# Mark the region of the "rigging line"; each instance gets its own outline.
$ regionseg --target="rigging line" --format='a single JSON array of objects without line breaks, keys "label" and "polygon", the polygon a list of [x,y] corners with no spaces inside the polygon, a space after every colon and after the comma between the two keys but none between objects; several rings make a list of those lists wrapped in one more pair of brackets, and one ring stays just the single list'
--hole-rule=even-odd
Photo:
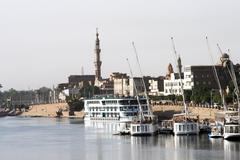
[{"label": "rigging line", "polygon": [[213,69],[215,74],[215,78],[217,81],[217,85],[218,83],[219,90],[222,100],[223,105],[224,107],[224,111],[228,110],[227,109],[225,101],[225,99],[222,89],[218,75],[216,68],[216,66],[214,64],[212,53],[209,43],[208,38],[206,35],[206,40],[208,51],[210,55],[213,66]]},{"label": "rigging line", "polygon": [[144,120],[144,117],[141,105],[139,98],[138,92],[135,81],[134,80],[133,74],[130,63],[129,62],[128,58],[126,59],[128,64],[131,76],[131,77],[133,80],[133,84],[135,92],[136,92],[138,105],[139,106],[140,116],[141,116],[140,120]]},{"label": "rigging line", "polygon": [[[230,65],[233,77],[234,80],[233,81],[235,88],[234,92],[237,97],[238,112],[239,121],[240,123],[240,106],[239,93],[239,89],[236,76],[234,68],[233,63],[234,62],[230,61]],[[230,53],[230,50],[228,50],[228,53]]]},{"label": "rigging line", "polygon": [[180,84],[181,90],[183,101],[185,113],[185,117],[186,117],[188,113],[187,106],[185,100],[184,90],[183,87],[183,83],[182,79],[181,74],[180,66],[178,66],[177,53],[173,37],[171,37],[172,45],[175,56],[175,60],[177,64],[178,68],[177,66],[179,75],[181,86]]},{"label": "rigging line", "polygon": [[137,50],[136,49],[134,42],[132,42],[132,44],[134,51],[137,61],[140,73],[142,78],[141,77],[144,88],[144,93],[147,100],[147,104],[149,109],[150,114],[152,115],[152,113],[153,115],[152,110],[150,106],[149,98],[147,94],[147,92],[146,85],[144,80],[143,75],[141,68],[139,59]]}]

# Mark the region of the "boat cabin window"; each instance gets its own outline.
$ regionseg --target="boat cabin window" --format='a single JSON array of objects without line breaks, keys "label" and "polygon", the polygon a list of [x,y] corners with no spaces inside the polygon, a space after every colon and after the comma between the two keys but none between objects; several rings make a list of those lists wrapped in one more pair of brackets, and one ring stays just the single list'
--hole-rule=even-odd
[{"label": "boat cabin window", "polygon": [[194,130],[194,124],[191,124],[191,130]]},{"label": "boat cabin window", "polygon": [[134,132],[136,132],[136,126],[132,126],[133,133]]},{"label": "boat cabin window", "polygon": [[137,126],[137,132],[140,132],[140,126]]},{"label": "boat cabin window", "polygon": [[186,126],[184,124],[183,126],[183,131],[185,131],[186,130]]},{"label": "boat cabin window", "polygon": [[179,131],[181,131],[182,126],[180,124],[179,127]]},{"label": "boat cabin window", "polygon": [[144,132],[144,128],[146,127],[142,126],[141,127],[141,132]]},{"label": "boat cabin window", "polygon": [[106,99],[105,104],[110,105],[112,105],[117,104],[117,100],[107,100]]},{"label": "boat cabin window", "polygon": [[99,104],[99,101],[95,101],[97,100],[93,101],[87,101],[87,104]]},{"label": "boat cabin window", "polygon": [[145,128],[145,132],[149,131],[148,130],[149,125],[148,127],[146,124]]}]

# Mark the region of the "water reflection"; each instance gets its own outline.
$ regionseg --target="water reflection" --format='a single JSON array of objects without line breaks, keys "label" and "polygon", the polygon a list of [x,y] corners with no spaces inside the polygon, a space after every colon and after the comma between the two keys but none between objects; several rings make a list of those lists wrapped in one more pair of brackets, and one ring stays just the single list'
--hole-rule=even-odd
[{"label": "water reflection", "polygon": [[92,122],[88,123],[75,119],[57,119],[35,118],[3,118],[0,122],[0,149],[1,159],[15,160],[16,159],[33,160],[31,159],[40,160],[45,159],[60,160],[113,160],[157,160],[205,160],[209,159],[214,160],[219,160],[223,159],[228,160],[240,160],[240,142],[232,142],[221,139],[209,139],[207,135],[191,136],[184,136],[162,135],[146,137],[117,136],[113,134],[118,124],[112,123]]},{"label": "water reflection", "polygon": [[235,142],[224,140],[224,159],[227,160],[234,160],[232,159],[236,160],[234,159],[239,160],[240,158],[240,144],[239,142]]}]

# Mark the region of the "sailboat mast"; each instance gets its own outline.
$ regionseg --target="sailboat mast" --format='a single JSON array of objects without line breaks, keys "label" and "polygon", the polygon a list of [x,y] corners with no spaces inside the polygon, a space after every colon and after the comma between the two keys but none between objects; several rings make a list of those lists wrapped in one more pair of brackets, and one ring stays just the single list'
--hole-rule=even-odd
[{"label": "sailboat mast", "polygon": [[[228,65],[226,65],[226,66],[228,70],[230,76],[233,82],[235,90],[234,88],[234,92],[237,97],[238,113],[239,119],[240,117],[240,106],[239,95],[240,91],[239,93],[239,88],[237,82],[236,76],[234,68],[233,63],[234,62],[230,61],[230,70]],[[222,56],[223,54],[223,53],[218,43],[217,46],[221,54]],[[228,54],[230,54],[230,50],[228,48]]]},{"label": "sailboat mast", "polygon": [[225,97],[223,93],[219,78],[217,72],[216,68],[214,64],[212,53],[210,47],[207,35],[206,38],[206,44],[207,42],[208,51],[210,55],[213,66],[213,69],[215,74],[215,78],[216,78],[219,89],[220,95],[222,99],[222,102],[224,107],[224,111],[228,110],[227,109],[225,99]]},{"label": "sailboat mast", "polygon": [[139,69],[141,76],[142,81],[144,88],[144,92],[147,102],[148,109],[150,113],[150,115],[154,114],[152,112],[152,110],[150,106],[149,98],[147,94],[147,92],[146,85],[144,80],[143,75],[140,64],[137,51],[135,45],[133,41],[132,44],[135,54]]},{"label": "sailboat mast", "polygon": [[[187,108],[186,102],[185,99],[184,91],[183,87],[183,83],[181,75],[181,70],[179,65],[177,65],[180,81],[181,85],[180,83],[181,94],[183,99],[184,108],[185,112],[185,118],[186,118],[188,113]],[[176,49],[173,37],[171,37],[172,45],[175,56],[175,60],[177,64],[177,58],[178,58]]]},{"label": "sailboat mast", "polygon": [[128,58],[126,59],[128,64],[131,76],[131,77],[133,80],[133,84],[135,92],[136,92],[138,105],[139,107],[140,115],[140,119],[141,121],[144,120],[143,111],[142,110],[141,103],[140,102],[138,93],[136,85],[134,79],[132,70],[129,62]]}]

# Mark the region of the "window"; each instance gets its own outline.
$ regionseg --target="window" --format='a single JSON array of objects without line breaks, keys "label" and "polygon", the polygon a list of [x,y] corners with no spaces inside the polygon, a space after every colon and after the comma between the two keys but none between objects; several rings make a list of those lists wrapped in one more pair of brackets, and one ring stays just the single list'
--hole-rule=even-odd
[{"label": "window", "polygon": [[137,126],[137,132],[141,131],[140,130],[140,126]]},{"label": "window", "polygon": [[185,131],[186,130],[186,126],[184,124],[183,126],[183,131]]},{"label": "window", "polygon": [[133,132],[136,132],[136,126],[133,126],[132,128]]},{"label": "window", "polygon": [[148,130],[148,126],[146,124],[145,128],[145,132],[149,131]]}]

